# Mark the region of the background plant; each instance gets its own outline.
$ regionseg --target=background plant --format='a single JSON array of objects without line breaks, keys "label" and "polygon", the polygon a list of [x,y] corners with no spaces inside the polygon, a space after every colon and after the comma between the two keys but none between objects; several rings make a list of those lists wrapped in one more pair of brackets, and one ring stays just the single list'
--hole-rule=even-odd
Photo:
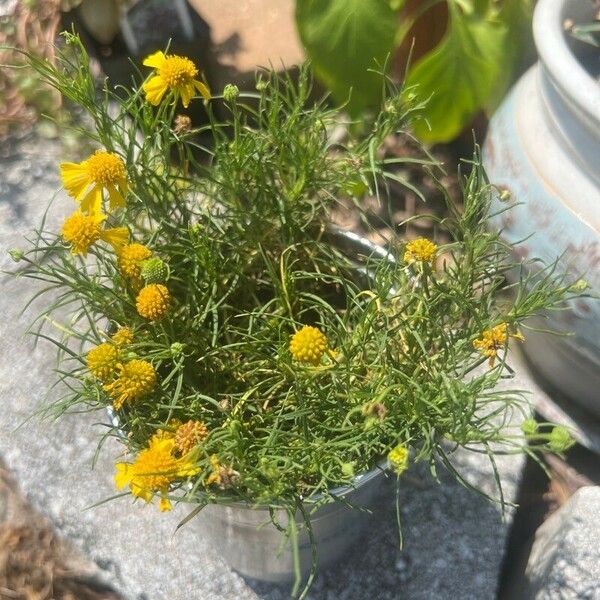
[{"label": "background plant", "polygon": [[428,100],[424,113],[425,119],[414,124],[416,133],[422,140],[430,142],[447,142],[456,137],[479,111],[493,112],[513,80],[518,69],[532,54],[531,18],[534,0],[434,0],[415,3],[408,12],[406,0],[333,0],[325,3],[317,0],[296,0],[296,18],[300,37],[313,63],[316,74],[341,102],[349,98],[348,108],[353,115],[380,105],[381,86],[376,73],[386,63],[388,56],[411,36],[412,27],[436,5],[444,4],[447,8],[447,26],[443,38],[415,63],[411,65],[407,75],[407,88]]}]

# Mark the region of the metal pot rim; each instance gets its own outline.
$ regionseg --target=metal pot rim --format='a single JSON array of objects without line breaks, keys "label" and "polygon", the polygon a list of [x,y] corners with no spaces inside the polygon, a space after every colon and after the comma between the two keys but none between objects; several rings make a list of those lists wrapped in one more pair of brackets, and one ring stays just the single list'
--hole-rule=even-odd
[{"label": "metal pot rim", "polygon": [[540,0],[535,9],[533,21],[534,40],[542,64],[562,96],[585,116],[586,121],[593,125],[600,132],[600,87],[597,82],[584,68],[566,40],[563,24],[572,6],[572,0]]}]

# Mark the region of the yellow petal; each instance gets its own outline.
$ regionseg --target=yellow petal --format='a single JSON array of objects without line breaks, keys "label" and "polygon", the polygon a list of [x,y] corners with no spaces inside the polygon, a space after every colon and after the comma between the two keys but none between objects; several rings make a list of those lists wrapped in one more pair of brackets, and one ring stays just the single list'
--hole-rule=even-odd
[{"label": "yellow petal", "polygon": [[79,164],[68,162],[64,162],[60,164],[60,176],[65,188],[70,195],[78,199],[85,191],[88,186],[92,183],[89,178],[85,167]]},{"label": "yellow petal", "polygon": [[114,477],[115,484],[118,490],[120,490],[129,485],[132,479],[132,476],[130,472],[130,465],[127,463],[116,463],[116,473]]},{"label": "yellow petal", "polygon": [[166,58],[163,52],[159,50],[145,58],[142,65],[157,69],[161,67],[164,62],[165,62]]},{"label": "yellow petal", "polygon": [[114,210],[117,208],[125,206],[125,201],[120,191],[113,185],[108,185],[107,187],[110,201],[109,206],[110,210]]},{"label": "yellow petal", "polygon": [[205,84],[198,80],[194,80],[193,83],[199,92],[207,102],[209,100],[211,99],[211,94],[209,89]]},{"label": "yellow petal", "polygon": [[168,498],[162,497],[160,500],[159,509],[162,512],[172,511],[172,504],[170,500]]},{"label": "yellow petal", "polygon": [[101,237],[102,240],[110,244],[114,249],[117,253],[128,241],[129,237],[129,233],[127,227],[119,227],[117,228],[112,228],[106,229],[102,232]]},{"label": "yellow petal", "polygon": [[143,89],[146,94],[146,100],[155,106],[159,105],[164,95],[168,89],[168,87],[164,80],[159,76],[155,76],[143,85]]},{"label": "yellow petal", "polygon": [[80,201],[81,211],[87,214],[92,215],[100,214],[102,209],[102,188],[98,185],[94,185],[84,197]]},{"label": "yellow petal", "polygon": [[181,96],[182,103],[185,108],[189,107],[190,102],[194,95],[194,87],[192,83],[181,86],[179,89]]},{"label": "yellow petal", "polygon": [[152,491],[149,489],[140,485],[139,482],[139,477],[132,481],[131,486],[131,493],[136,497],[141,498],[148,503],[152,501],[154,495]]}]

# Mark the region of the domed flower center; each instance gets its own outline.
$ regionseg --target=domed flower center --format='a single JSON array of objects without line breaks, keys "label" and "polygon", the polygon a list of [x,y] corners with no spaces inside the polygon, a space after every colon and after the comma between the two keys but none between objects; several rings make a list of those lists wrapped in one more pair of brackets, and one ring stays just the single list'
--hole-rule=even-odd
[{"label": "domed flower center", "polygon": [[86,162],[86,167],[89,178],[99,185],[106,186],[110,184],[114,184],[126,177],[125,166],[121,158],[115,154],[102,151],[96,151]]},{"label": "domed flower center", "polygon": [[192,61],[184,57],[174,55],[166,57],[163,63],[158,70],[159,75],[170,88],[175,88],[190,83],[198,75],[198,70]]},{"label": "domed flower center", "polygon": [[77,212],[66,219],[62,229],[62,234],[65,239],[73,245],[74,249],[78,252],[85,252],[93,244],[101,238],[101,228],[98,220],[91,216]]},{"label": "domed flower center", "polygon": [[166,490],[171,482],[177,477],[178,465],[177,459],[168,451],[159,451],[151,448],[140,451],[134,466],[134,472],[136,476],[133,483],[143,489],[158,491]]}]

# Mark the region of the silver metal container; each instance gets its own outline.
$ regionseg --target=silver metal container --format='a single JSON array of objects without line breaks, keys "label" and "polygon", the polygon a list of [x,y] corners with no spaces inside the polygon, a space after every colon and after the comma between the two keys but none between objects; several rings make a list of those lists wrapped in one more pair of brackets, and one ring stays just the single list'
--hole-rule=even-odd
[{"label": "silver metal container", "polygon": [[[242,503],[233,503],[228,505],[207,505],[194,521],[205,539],[218,551],[233,569],[246,576],[270,582],[289,582],[295,578],[293,544],[271,521],[269,507],[255,507]],[[385,472],[379,467],[356,478],[354,487],[338,488],[330,492],[343,500],[319,507],[309,516],[317,555],[317,569],[322,571],[340,560],[362,536],[382,495]],[[295,519],[298,531],[297,538],[300,573],[304,579],[311,572],[313,548],[302,516],[299,510]],[[284,530],[288,524],[288,513],[281,508],[275,511],[275,519]],[[307,514],[314,508],[308,501],[304,506]]]},{"label": "silver metal container", "polygon": [[[484,164],[491,182],[510,192],[515,204],[508,212],[499,200],[492,210],[499,213],[491,221],[500,229],[505,240],[516,244],[515,255],[517,259],[536,257],[551,265],[557,260],[556,274],[565,274],[570,281],[585,278],[594,294],[600,290],[600,84],[582,65],[595,57],[586,54],[587,49],[574,43],[565,31],[564,24],[568,18],[577,23],[593,20],[597,8],[587,0],[540,0],[536,6],[533,29],[539,60],[517,83],[491,120],[484,148]],[[547,383],[572,401],[574,412],[581,407],[599,420],[600,414],[600,302],[589,298],[578,298],[565,310],[552,312],[529,322],[532,327],[564,333],[561,337],[528,330],[523,347],[529,362]]]},{"label": "silver metal container", "polygon": [[[295,577],[293,540],[285,537],[284,531],[288,528],[289,518],[287,510],[274,508],[271,512],[268,506],[256,506],[242,501],[228,504],[209,504],[186,526],[198,528],[203,539],[219,552],[231,567],[243,575],[264,581],[277,582],[291,582]],[[317,558],[317,570],[324,570],[339,561],[361,537],[382,497],[386,475],[384,462],[368,472],[357,476],[353,485],[332,489],[329,493],[340,500],[315,508],[318,498],[305,502],[303,508],[310,521],[314,546]],[[375,256],[392,261],[393,257],[383,248],[352,232],[331,229],[328,233],[333,243],[350,256]],[[297,535],[296,541],[300,575],[305,579],[311,571],[313,559],[313,545],[302,514],[299,510],[295,516]],[[117,413],[109,406],[107,411],[111,424],[124,436]],[[369,273],[365,267],[357,266],[357,271],[369,279]],[[280,529],[275,526],[271,519],[272,512]]]}]

